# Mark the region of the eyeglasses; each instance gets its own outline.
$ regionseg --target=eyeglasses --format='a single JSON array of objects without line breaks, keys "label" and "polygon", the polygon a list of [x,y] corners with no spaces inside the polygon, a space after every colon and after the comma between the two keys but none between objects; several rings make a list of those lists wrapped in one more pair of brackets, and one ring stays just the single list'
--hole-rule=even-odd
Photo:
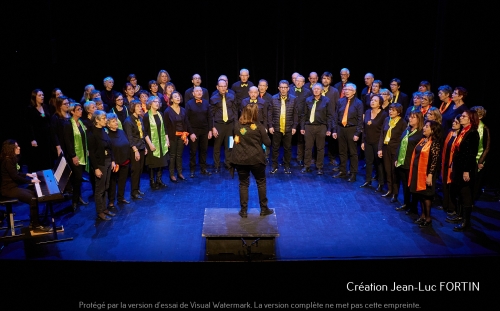
[{"label": "eyeglasses", "polygon": [[349,74],[340,74],[340,76],[349,76]]},{"label": "eyeglasses", "polygon": [[67,103],[63,103],[62,105],[69,106],[71,104]]},{"label": "eyeglasses", "polygon": [[288,86],[282,87],[280,85],[279,89],[285,89],[290,88]]}]

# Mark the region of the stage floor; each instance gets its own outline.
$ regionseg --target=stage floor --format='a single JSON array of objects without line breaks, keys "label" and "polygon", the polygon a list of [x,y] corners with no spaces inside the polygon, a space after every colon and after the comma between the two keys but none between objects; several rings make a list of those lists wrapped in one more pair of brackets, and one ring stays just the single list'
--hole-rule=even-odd
[{"label": "stage floor", "polygon": [[[398,205],[374,192],[374,188],[359,188],[364,181],[364,170],[360,169],[356,183],[350,183],[343,179],[332,179],[332,166],[325,165],[325,175],[317,175],[315,171],[302,175],[296,161],[292,161],[292,175],[284,174],[282,166],[277,174],[267,174],[267,190],[270,208],[275,209],[279,236],[276,240],[276,261],[292,261],[421,258],[496,256],[500,255],[500,205],[497,198],[484,196],[472,213],[472,229],[464,233],[453,231],[453,224],[445,222],[446,212],[432,208],[433,227],[422,229],[413,223],[417,216],[395,211]],[[69,241],[37,246],[36,242],[53,239],[51,234],[6,243],[0,254],[1,259],[20,259],[80,261],[198,262],[207,260],[205,253],[205,239],[202,235],[205,209],[227,209],[229,213],[238,213],[239,207],[238,178],[231,179],[228,170],[209,176],[201,175],[197,166],[196,178],[189,178],[188,148],[184,149],[184,174],[188,180],[175,183],[170,181],[166,169],[163,180],[169,187],[155,191],[150,191],[148,176],[144,174],[141,180],[141,189],[146,192],[143,200],[131,201],[131,204],[118,206],[117,215],[110,221],[96,220],[94,201],[91,196],[92,192],[89,182],[83,182],[83,198],[90,198],[90,204],[79,208],[74,213],[68,209],[70,201],[54,205],[57,225],[64,225],[64,232],[57,234],[59,238],[74,238]],[[250,188],[250,209],[258,209],[257,190],[253,179]],[[14,207],[17,219],[28,219],[28,205],[19,204]],[[210,147],[208,163],[213,164]],[[127,183],[126,198],[129,199],[129,187]]]}]

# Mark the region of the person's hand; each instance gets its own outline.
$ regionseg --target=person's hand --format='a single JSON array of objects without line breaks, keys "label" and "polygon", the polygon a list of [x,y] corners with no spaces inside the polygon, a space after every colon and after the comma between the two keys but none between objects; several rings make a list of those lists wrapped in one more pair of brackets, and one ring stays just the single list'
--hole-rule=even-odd
[{"label": "person's hand", "polygon": [[114,171],[116,166],[117,166],[113,160],[111,163],[111,170]]},{"label": "person's hand", "polygon": [[383,156],[383,154],[381,150],[379,150],[378,153],[377,152],[379,158],[382,158]]},{"label": "person's hand", "polygon": [[35,140],[31,141],[32,148],[33,147],[37,147],[38,146],[36,140]]},{"label": "person's hand", "polygon": [[463,175],[463,180],[466,182],[470,181],[470,179],[469,172],[464,172]]},{"label": "person's hand", "polygon": [[209,130],[208,135],[208,139],[211,139],[213,135],[211,130],[210,132]]},{"label": "person's hand", "polygon": [[270,128],[269,129],[269,133],[274,134],[274,128],[272,127]]},{"label": "person's hand", "polygon": [[115,173],[119,171],[119,166],[117,163],[112,171]]},{"label": "person's hand", "polygon": [[153,150],[153,153],[156,149],[156,147],[155,146],[151,144],[150,148],[152,152]]},{"label": "person's hand", "polygon": [[148,152],[147,148],[145,148],[144,153],[146,156]]},{"label": "person's hand", "polygon": [[95,171],[95,175],[97,178],[101,178],[103,174],[100,169],[96,169]]},{"label": "person's hand", "polygon": [[428,174],[426,180],[426,185],[428,186],[432,186],[432,174]]},{"label": "person's hand", "polygon": [[305,130],[300,130],[300,132],[303,136],[305,134]]},{"label": "person's hand", "polygon": [[37,178],[35,178],[31,180],[31,183],[35,184],[36,183],[40,183],[40,180]]},{"label": "person's hand", "polygon": [[194,133],[190,135],[190,138],[192,142],[195,142],[197,138],[195,134]]},{"label": "person's hand", "polygon": [[394,164],[395,166],[396,168],[397,166],[397,162],[396,160]]},{"label": "person's hand", "polygon": [[337,133],[332,133],[332,137],[333,139],[337,139],[338,135],[337,137]]},{"label": "person's hand", "polygon": [[217,138],[219,134],[216,128],[215,127],[212,129],[213,135],[214,136],[212,137]]},{"label": "person's hand", "polygon": [[484,168],[484,164],[478,164],[478,169],[480,170]]},{"label": "person's hand", "polygon": [[140,159],[140,154],[139,150],[138,150],[134,152],[134,157],[136,161],[139,161]]},{"label": "person's hand", "polygon": [[79,161],[78,156],[76,156],[72,158],[73,163],[76,167],[77,166],[79,165]]},{"label": "person's hand", "polygon": [[56,146],[57,151],[57,155],[60,156],[62,152],[62,150],[60,146]]},{"label": "person's hand", "polygon": [[330,136],[332,133],[329,131],[327,131],[326,134],[326,136]]},{"label": "person's hand", "polygon": [[359,139],[359,136],[354,135],[353,139],[356,143]]},{"label": "person's hand", "polygon": [[293,136],[296,132],[296,129],[292,129],[292,134]]},{"label": "person's hand", "polygon": [[32,174],[27,173],[26,176],[32,178],[37,178],[37,174],[36,173],[32,173]]},{"label": "person's hand", "polygon": [[361,149],[364,151],[365,150],[365,146],[363,142],[361,145]]}]

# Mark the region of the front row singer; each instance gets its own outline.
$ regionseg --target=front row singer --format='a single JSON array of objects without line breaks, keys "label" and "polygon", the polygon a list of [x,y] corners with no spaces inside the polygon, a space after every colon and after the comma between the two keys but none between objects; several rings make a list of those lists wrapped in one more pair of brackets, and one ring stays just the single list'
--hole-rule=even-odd
[{"label": "front row singer", "polygon": [[44,233],[52,231],[52,227],[48,226],[42,226],[39,221],[39,214],[37,200],[34,190],[24,188],[20,185],[39,183],[36,173],[30,174],[24,174],[19,171],[18,158],[21,149],[16,141],[10,139],[3,142],[0,158],[1,166],[1,186],[0,191],[3,196],[17,199],[22,202],[29,204],[30,208],[30,230],[36,233]]},{"label": "front row singer", "polygon": [[264,126],[258,120],[258,108],[257,104],[248,104],[243,110],[238,122],[236,122],[234,129],[234,143],[232,152],[230,154],[230,161],[232,166],[237,170],[239,178],[240,210],[239,215],[243,218],[247,217],[249,193],[248,192],[250,180],[250,171],[256,180],[261,211],[259,216],[266,216],[274,213],[274,210],[268,208],[268,201],[266,192],[266,176],[265,172],[266,164],[265,151],[262,146],[270,147],[271,141]]}]

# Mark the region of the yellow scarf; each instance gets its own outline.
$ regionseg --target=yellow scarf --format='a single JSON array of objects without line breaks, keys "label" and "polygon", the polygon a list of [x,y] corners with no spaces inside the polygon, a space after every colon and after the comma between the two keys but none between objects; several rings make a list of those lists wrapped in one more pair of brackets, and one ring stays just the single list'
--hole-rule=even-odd
[{"label": "yellow scarf", "polygon": [[391,132],[392,130],[396,125],[401,118],[402,117],[398,116],[394,118],[392,118],[390,119],[389,124],[390,128],[388,130],[384,140],[384,144],[388,144],[391,138]]}]

